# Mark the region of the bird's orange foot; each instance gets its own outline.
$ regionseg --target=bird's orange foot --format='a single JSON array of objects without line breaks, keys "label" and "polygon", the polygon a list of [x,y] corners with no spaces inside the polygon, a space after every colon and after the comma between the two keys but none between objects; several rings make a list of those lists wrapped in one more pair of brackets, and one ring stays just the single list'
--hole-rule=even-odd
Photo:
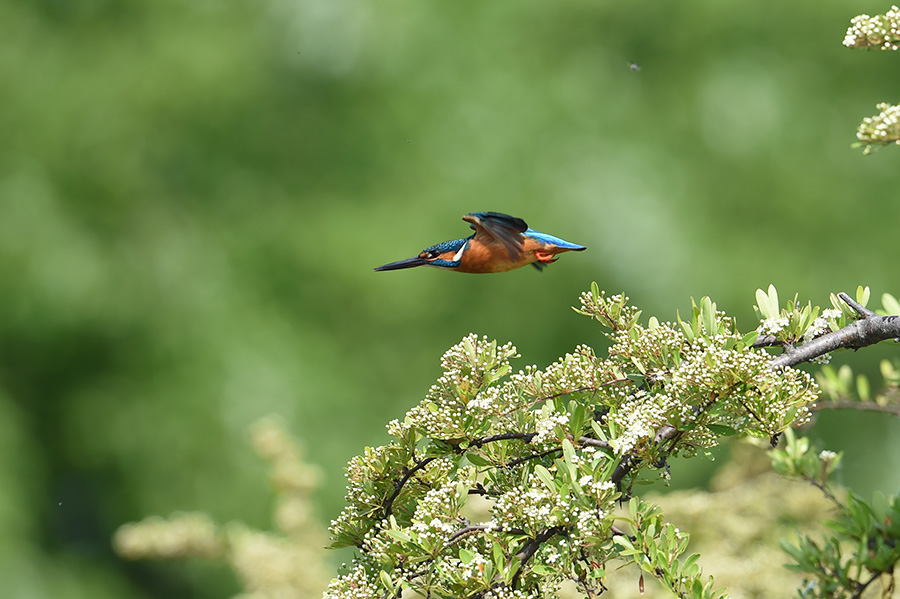
[{"label": "bird's orange foot", "polygon": [[540,262],[544,264],[549,264],[556,261],[559,257],[549,252],[539,251],[535,251],[535,255]]}]

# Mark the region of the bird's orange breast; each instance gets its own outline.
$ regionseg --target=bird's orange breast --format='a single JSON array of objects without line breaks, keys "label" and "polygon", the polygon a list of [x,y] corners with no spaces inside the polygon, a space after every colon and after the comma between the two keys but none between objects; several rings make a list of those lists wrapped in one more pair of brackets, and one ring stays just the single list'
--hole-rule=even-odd
[{"label": "bird's orange breast", "polygon": [[524,266],[538,260],[532,252],[518,252],[515,258],[511,257],[508,249],[500,244],[487,244],[470,241],[469,246],[460,259],[460,266],[456,269],[461,272],[474,273],[493,273],[504,272]]}]

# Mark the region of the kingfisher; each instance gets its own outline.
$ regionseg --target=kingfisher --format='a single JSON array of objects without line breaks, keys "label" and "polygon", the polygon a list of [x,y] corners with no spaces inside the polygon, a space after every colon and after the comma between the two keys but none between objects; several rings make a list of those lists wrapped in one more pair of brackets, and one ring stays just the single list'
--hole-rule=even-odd
[{"label": "kingfisher", "polygon": [[476,232],[468,237],[440,243],[427,248],[414,257],[378,266],[375,271],[397,270],[426,265],[466,273],[494,273],[508,271],[531,264],[539,271],[558,259],[558,254],[569,251],[584,251],[586,247],[531,229],[523,219],[496,212],[474,212],[461,217]]}]

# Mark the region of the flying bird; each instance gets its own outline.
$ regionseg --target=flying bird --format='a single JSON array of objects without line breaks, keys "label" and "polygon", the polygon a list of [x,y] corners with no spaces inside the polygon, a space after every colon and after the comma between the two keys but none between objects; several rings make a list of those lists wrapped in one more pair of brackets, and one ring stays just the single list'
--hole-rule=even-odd
[{"label": "flying bird", "polygon": [[523,219],[496,212],[473,212],[462,217],[475,232],[468,237],[437,244],[427,248],[414,257],[378,266],[375,271],[397,270],[421,266],[430,266],[467,273],[494,273],[508,271],[531,264],[539,270],[558,259],[558,254],[569,251],[584,251],[586,247],[531,229]]}]

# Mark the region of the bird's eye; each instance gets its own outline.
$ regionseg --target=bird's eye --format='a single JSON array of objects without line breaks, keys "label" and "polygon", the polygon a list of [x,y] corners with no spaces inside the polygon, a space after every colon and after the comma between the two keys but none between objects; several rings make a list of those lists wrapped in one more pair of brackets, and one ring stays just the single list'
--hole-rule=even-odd
[{"label": "bird's eye", "polygon": [[440,255],[440,251],[436,250],[426,250],[421,253],[419,257],[426,259],[432,259],[437,257]]}]

